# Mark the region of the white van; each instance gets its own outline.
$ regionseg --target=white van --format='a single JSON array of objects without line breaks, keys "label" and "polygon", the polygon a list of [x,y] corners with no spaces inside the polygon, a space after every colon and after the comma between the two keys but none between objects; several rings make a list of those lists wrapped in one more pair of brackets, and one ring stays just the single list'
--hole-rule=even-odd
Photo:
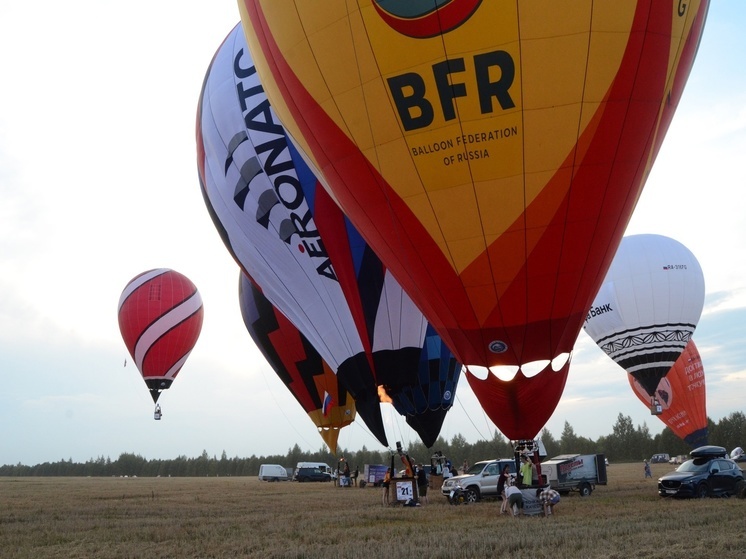
[{"label": "white van", "polygon": [[262,481],[267,481],[271,482],[278,481],[288,481],[288,477],[286,468],[280,465],[274,464],[260,464],[258,479]]},{"label": "white van", "polygon": [[298,462],[295,470],[294,475],[297,475],[299,468],[318,468],[323,473],[329,474],[332,478],[336,478],[336,472],[329,465],[325,463],[315,462]]}]

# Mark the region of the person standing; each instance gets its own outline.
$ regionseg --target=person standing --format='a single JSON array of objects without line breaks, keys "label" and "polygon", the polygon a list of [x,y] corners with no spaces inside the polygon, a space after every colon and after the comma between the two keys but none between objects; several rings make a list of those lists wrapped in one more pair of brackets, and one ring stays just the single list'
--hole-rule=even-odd
[{"label": "person standing", "polygon": [[469,469],[469,465],[467,460],[465,459],[463,463],[462,470],[463,470],[462,473],[465,474],[467,473]]},{"label": "person standing", "polygon": [[650,465],[647,460],[644,460],[644,477],[647,478],[651,478],[652,480],[652,475]]},{"label": "person standing", "polygon": [[382,484],[383,489],[382,500],[383,505],[389,505],[389,490],[392,474],[391,468],[388,468],[384,477]]},{"label": "person standing", "polygon": [[422,502],[427,503],[428,480],[426,473],[422,464],[419,464],[417,468],[417,484],[419,499]]},{"label": "person standing", "polygon": [[507,496],[505,492],[506,487],[510,485],[510,477],[509,468],[506,464],[503,469],[498,478],[497,485],[497,493],[502,499],[501,503],[500,514],[507,514]]},{"label": "person standing", "polygon": [[343,486],[350,487],[351,485],[350,481],[351,475],[349,464],[349,463],[345,462],[344,470],[343,472],[343,476],[345,479]]},{"label": "person standing", "polygon": [[525,486],[530,486],[532,483],[533,469],[531,461],[527,455],[522,455],[522,463],[520,468],[520,472],[521,484]]}]

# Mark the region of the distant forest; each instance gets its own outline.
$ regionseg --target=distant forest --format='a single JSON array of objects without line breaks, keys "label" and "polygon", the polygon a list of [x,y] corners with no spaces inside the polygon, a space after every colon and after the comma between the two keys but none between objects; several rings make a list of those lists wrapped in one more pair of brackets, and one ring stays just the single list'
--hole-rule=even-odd
[{"label": "distant forest", "polygon": [[[150,460],[136,454],[124,453],[114,460],[104,456],[76,464],[71,459],[28,466],[20,464],[0,466],[0,476],[136,476],[140,477],[171,476],[195,477],[208,476],[257,476],[260,464],[269,463],[292,467],[299,461],[313,461],[324,462],[332,466],[343,458],[354,468],[362,468],[364,464],[387,464],[392,454],[388,451],[371,451],[363,447],[360,451],[339,450],[336,456],[323,447],[318,452],[303,452],[297,444],[284,455],[252,456],[248,458],[228,458],[224,450],[220,458],[211,456],[204,450],[201,456],[194,458],[183,456],[165,460],[156,459]],[[540,435],[549,457],[570,453],[604,453],[611,463],[640,461],[662,451],[673,456],[687,454],[692,449],[668,429],[652,437],[646,424],[635,427],[631,418],[620,413],[611,433],[596,440],[579,436],[566,421],[559,440],[545,428]],[[429,464],[431,455],[439,450],[458,467],[466,460],[470,464],[480,460],[513,456],[513,449],[509,441],[496,431],[492,439],[469,444],[462,435],[455,435],[450,442],[440,437],[430,450],[419,442],[403,450],[417,463]],[[729,453],[734,447],[746,445],[746,414],[735,412],[716,423],[708,418],[708,444],[724,446]]]}]

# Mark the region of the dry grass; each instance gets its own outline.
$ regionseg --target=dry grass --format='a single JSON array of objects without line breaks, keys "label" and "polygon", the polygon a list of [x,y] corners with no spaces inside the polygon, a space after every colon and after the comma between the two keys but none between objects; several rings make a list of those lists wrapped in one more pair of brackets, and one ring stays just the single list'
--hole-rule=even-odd
[{"label": "dry grass", "polygon": [[[0,478],[0,554],[4,559],[85,558],[235,558],[239,557],[348,559],[357,557],[468,558],[495,556],[561,559],[591,557],[618,558],[710,557],[740,555],[746,544],[743,527],[746,500],[732,498],[678,501],[658,498],[654,481],[643,479],[642,464],[620,464],[609,467],[610,482],[585,499],[575,494],[563,498],[552,518],[498,516],[499,503],[489,500],[474,505],[450,506],[438,492],[430,491],[430,503],[420,507],[382,506],[379,488],[336,488],[329,484],[266,483],[250,478]],[[653,465],[653,478],[671,469],[666,465]]]}]

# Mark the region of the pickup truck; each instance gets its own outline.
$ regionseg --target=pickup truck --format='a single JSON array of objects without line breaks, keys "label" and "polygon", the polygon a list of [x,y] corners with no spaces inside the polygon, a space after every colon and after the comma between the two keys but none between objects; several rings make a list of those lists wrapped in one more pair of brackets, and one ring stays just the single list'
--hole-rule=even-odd
[{"label": "pickup truck", "polygon": [[441,488],[441,492],[447,499],[452,489],[458,486],[464,493],[467,502],[472,503],[477,502],[484,497],[500,497],[497,493],[497,483],[500,472],[507,465],[512,476],[515,477],[516,471],[516,464],[514,459],[495,459],[475,463],[465,474],[451,477],[445,480]]}]

